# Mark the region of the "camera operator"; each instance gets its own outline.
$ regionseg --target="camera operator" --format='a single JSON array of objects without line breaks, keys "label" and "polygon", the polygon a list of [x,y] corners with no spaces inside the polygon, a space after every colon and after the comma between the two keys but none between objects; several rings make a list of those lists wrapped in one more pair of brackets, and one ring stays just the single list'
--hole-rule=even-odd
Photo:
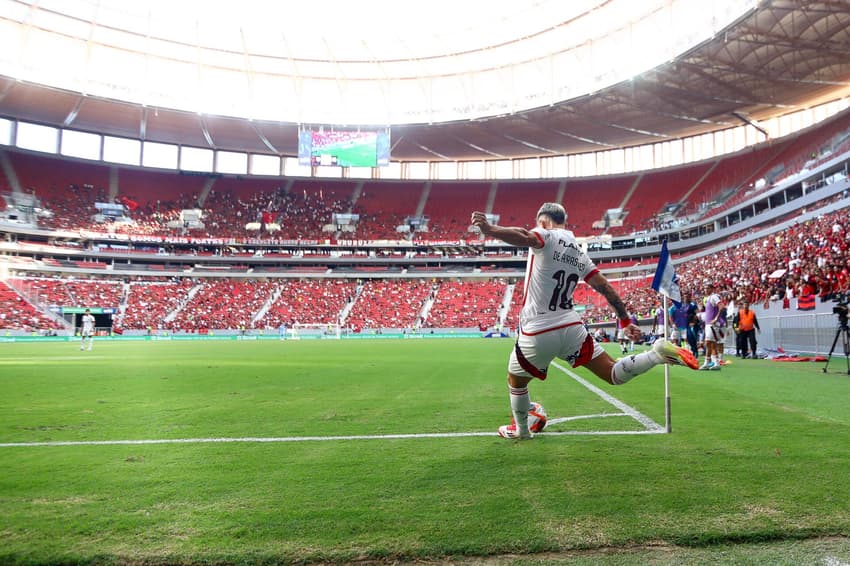
[{"label": "camera operator", "polygon": [[744,299],[741,307],[733,319],[733,327],[736,333],[737,346],[743,359],[748,357],[755,358],[757,342],[756,339],[756,332],[760,330],[755,311],[751,310],[749,301]]}]

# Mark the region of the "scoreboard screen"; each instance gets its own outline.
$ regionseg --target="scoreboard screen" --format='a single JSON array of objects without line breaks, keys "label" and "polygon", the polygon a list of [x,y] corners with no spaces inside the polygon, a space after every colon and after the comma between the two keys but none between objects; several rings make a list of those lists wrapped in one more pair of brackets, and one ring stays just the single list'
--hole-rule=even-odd
[{"label": "scoreboard screen", "polygon": [[389,136],[388,132],[366,131],[330,131],[302,130],[299,134],[299,153],[298,157],[300,165],[321,166],[356,167],[376,167],[389,165]]}]

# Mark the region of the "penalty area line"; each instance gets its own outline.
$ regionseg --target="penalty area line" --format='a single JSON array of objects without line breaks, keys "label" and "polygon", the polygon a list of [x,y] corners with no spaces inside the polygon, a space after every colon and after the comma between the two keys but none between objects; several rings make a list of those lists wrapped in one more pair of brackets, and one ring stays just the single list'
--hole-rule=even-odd
[{"label": "penalty area line", "polygon": [[[160,439],[116,440],[17,442],[0,443],[0,448],[51,447],[86,446],[107,446],[185,444],[248,443],[278,443],[336,441],[426,439],[433,438],[498,437],[498,432],[458,432],[456,433],[423,433],[371,435],[328,436],[278,437],[230,437],[208,438]],[[558,436],[586,436],[631,435],[657,434],[664,431],[650,430],[638,430],[634,431],[545,431],[536,435],[541,437]]]}]

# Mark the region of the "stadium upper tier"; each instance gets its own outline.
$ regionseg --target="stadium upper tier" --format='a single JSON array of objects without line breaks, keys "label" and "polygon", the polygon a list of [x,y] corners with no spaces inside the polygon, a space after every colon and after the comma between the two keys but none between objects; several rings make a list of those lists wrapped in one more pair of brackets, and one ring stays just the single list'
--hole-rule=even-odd
[{"label": "stadium upper tier", "polygon": [[[396,240],[426,241],[430,240],[477,241],[478,234],[469,231],[469,214],[480,209],[499,217],[499,224],[532,227],[539,203],[552,200],[564,203],[568,213],[568,227],[580,236],[619,236],[689,224],[729,208],[850,149],[850,111],[832,120],[796,135],[707,162],[628,175],[548,180],[473,182],[342,180],[189,174],[73,160],[18,150],[0,150],[0,194],[5,194],[9,205],[24,202],[13,213],[19,223],[27,214],[27,198],[36,197],[28,206],[44,208],[47,212],[31,218],[43,229],[201,238],[337,241]],[[112,215],[96,209],[97,202],[115,205]],[[198,210],[195,217],[183,211]]]}]

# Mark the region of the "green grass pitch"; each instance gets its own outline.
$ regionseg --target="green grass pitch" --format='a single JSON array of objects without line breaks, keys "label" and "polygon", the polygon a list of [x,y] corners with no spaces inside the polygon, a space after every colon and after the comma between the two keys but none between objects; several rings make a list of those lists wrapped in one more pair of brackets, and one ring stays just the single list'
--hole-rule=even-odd
[{"label": "green grass pitch", "polygon": [[[829,374],[820,371],[824,364],[737,360],[717,373],[671,367],[672,434],[657,434],[554,366],[547,381],[531,383],[531,395],[559,422],[530,442],[505,441],[494,430],[510,419],[505,372],[511,340],[444,340],[201,342],[96,342],[93,352],[80,352],[75,343],[0,344],[0,564],[91,563],[208,563],[490,561],[499,563],[642,564],[744,564],[850,563],[850,380],[841,357],[831,361]],[[664,425],[664,371],[662,365],[626,385],[611,387],[580,368],[574,373],[656,423]]]},{"label": "green grass pitch", "polygon": [[328,146],[317,152],[317,155],[326,154],[336,155],[338,160],[337,165],[344,167],[375,167],[377,156],[374,144],[365,143],[353,144],[344,143],[342,144]]}]

